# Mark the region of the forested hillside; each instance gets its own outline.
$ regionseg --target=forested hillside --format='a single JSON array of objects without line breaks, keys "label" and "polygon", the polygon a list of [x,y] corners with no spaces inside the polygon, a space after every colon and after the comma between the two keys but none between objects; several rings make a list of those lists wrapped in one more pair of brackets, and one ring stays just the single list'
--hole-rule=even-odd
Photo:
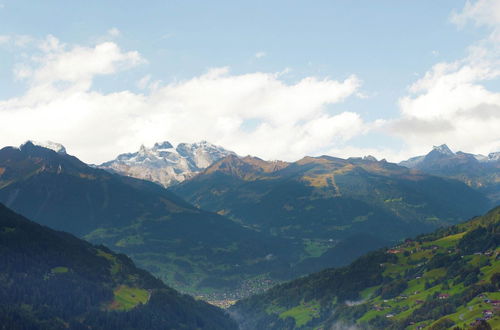
[{"label": "forested hillside", "polygon": [[5,329],[195,329],[235,329],[236,325],[222,310],[201,301],[197,301],[170,288],[144,270],[138,269],[128,257],[122,254],[116,254],[102,246],[94,246],[67,233],[56,231],[34,223],[15,213],[0,204],[0,328]]}]

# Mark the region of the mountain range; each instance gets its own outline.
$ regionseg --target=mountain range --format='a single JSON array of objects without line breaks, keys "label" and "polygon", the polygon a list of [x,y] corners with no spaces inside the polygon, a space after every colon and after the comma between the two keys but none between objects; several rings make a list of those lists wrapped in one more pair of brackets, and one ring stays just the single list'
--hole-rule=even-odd
[{"label": "mountain range", "polygon": [[[244,157],[208,143],[180,144],[175,148],[168,142],[159,143],[98,166],[86,164],[68,153],[62,144],[29,141],[19,147],[6,147],[0,150],[0,203],[40,224],[69,232],[90,242],[86,243],[73,236],[34,224],[0,205],[0,261],[4,263],[0,296],[18,299],[0,307],[0,321],[13,325],[19,319],[25,327],[98,327],[102,322],[122,326],[130,319],[137,325],[152,321],[150,328],[163,323],[175,328],[231,328],[235,326],[218,310],[180,295],[146,272],[136,268],[132,260],[172,287],[209,300],[220,300],[224,303],[264,291],[274,284],[308,275],[237,303],[230,311],[243,328],[287,329],[345,327],[411,329],[426,325],[433,329],[473,323],[481,306],[477,295],[497,300],[494,275],[500,270],[497,260],[499,209],[463,224],[457,223],[484,212],[497,203],[499,162],[498,155],[481,156],[452,151],[445,145],[434,148],[429,154],[396,164],[370,157],[343,159],[329,156],[307,157],[295,162],[267,161],[251,156]],[[440,228],[437,232],[404,241],[408,237],[431,231]],[[33,298],[21,293],[34,285]],[[70,303],[73,292],[83,298]],[[64,286],[46,293],[62,282]],[[65,290],[72,293],[59,299]],[[370,252],[385,246],[395,247]],[[184,315],[190,307],[193,314]],[[11,283],[23,283],[20,288]]]},{"label": "mountain range", "polygon": [[298,252],[291,242],[266,235],[244,227],[222,216],[198,209],[157,184],[111,173],[101,169],[91,167],[72,156],[62,152],[57,152],[28,142],[18,147],[6,147],[0,150],[0,201],[17,212],[39,223],[58,230],[64,230],[97,244],[103,244],[117,251],[128,254],[140,266],[149,270],[176,288],[197,293],[238,285],[242,279],[273,271],[285,271],[293,258],[297,258]]},{"label": "mountain range", "polygon": [[[456,223],[486,210],[490,203],[481,193],[456,180],[438,177],[369,157],[343,159],[325,156],[305,158],[296,162],[265,161],[255,157],[240,157],[232,152],[202,170],[204,156],[198,159],[198,174],[165,190],[161,185],[87,165],[65,151],[63,146],[52,143],[41,146],[28,142],[18,147],[7,147],[0,150],[0,202],[35,221],[59,230],[64,230],[97,244],[104,244],[117,251],[128,254],[135,262],[177,289],[206,297],[227,298],[240,298],[268,287],[274,283],[294,278],[328,267],[345,265],[369,250],[392,244],[400,239]],[[150,162],[152,153],[144,148],[142,152],[131,154],[125,158]],[[186,149],[193,150],[190,157],[195,160],[200,143],[190,149],[183,143],[176,148],[179,155],[189,155]],[[172,149],[169,143],[158,143],[152,149],[158,155],[174,155],[162,152]],[[212,150],[206,142],[202,150]]]},{"label": "mountain range", "polygon": [[456,179],[461,181],[485,194],[495,204],[500,203],[500,152],[490,153],[488,156],[472,154],[459,151],[454,153],[447,145],[435,146],[427,155],[414,157],[399,163],[401,165],[410,168],[417,169],[426,173]]},{"label": "mountain range", "polygon": [[500,329],[500,206],[486,214],[461,224],[441,229],[433,233],[419,236],[414,239],[408,239],[396,246],[368,253],[346,267],[328,269],[275,287],[264,293],[240,301],[230,308],[231,315],[240,322],[240,329],[432,329]]},{"label": "mountain range", "polygon": [[152,148],[146,148],[143,144],[140,148],[138,152],[121,154],[116,159],[103,163],[97,167],[123,175],[147,180],[158,183],[166,187],[176,184],[192,177],[216,161],[226,156],[236,154],[223,148],[204,141],[196,143],[179,143],[175,149],[170,142],[166,141],[161,143],[155,143]]},{"label": "mountain range", "polygon": [[237,325],[222,310],[186,295],[181,295],[145,271],[137,268],[127,256],[113,252],[103,246],[96,246],[67,233],[53,230],[30,221],[0,204],[0,328],[5,329],[213,329],[237,329]]},{"label": "mountain range", "polygon": [[480,193],[458,181],[429,175],[384,161],[378,161],[372,157],[343,159],[326,156],[316,157],[307,157],[292,163],[277,161],[268,162],[255,157],[240,157],[231,155],[216,162],[193,178],[169,189],[200,208],[212,211],[228,217],[243,225],[274,236],[297,241],[303,248],[301,261],[296,264],[299,273],[305,273],[331,266],[343,265],[369,250],[390,244],[394,241],[434,229],[440,226],[450,225],[483,212],[489,208],[489,201]]}]

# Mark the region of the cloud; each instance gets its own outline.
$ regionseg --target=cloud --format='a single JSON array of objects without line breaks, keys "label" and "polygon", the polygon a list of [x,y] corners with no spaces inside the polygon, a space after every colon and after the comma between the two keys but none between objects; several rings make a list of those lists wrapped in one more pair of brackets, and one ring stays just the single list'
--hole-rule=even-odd
[{"label": "cloud", "polygon": [[465,25],[470,22],[480,26],[481,25],[498,26],[500,22],[500,3],[496,0],[481,0],[477,1],[467,1],[464,7],[461,12],[456,12],[452,13],[451,17],[451,21],[458,25],[463,27]]},{"label": "cloud", "polygon": [[[63,142],[69,151],[86,161],[97,163],[113,158],[119,153],[135,150],[141,144],[151,145],[156,141],[169,140],[174,143],[208,140],[244,155],[251,154],[267,159],[295,160],[307,155],[329,154],[342,157],[372,155],[394,161],[425,153],[434,145],[448,143],[452,149],[483,154],[500,149],[500,94],[488,87],[500,79],[500,19],[496,12],[499,6],[495,1],[467,2],[462,11],[453,14],[451,20],[464,28],[470,24],[485,26],[490,33],[469,47],[465,57],[454,61],[437,63],[419,76],[398,101],[399,114],[393,118],[368,122],[342,102],[350,98],[364,99],[367,94],[361,90],[362,81],[354,75],[341,79],[308,77],[292,82],[285,77],[285,72],[253,72],[235,75],[226,67],[212,68],[189,79],[167,83],[153,79],[153,74],[144,73],[131,82],[130,89],[106,93],[96,90],[94,84],[97,77],[117,74],[146,62],[139,52],[123,50],[108,37],[120,33],[108,31],[105,39],[96,39],[91,46],[65,44],[52,35],[40,40],[30,39],[26,47],[37,47],[37,52],[14,66],[14,77],[27,85],[23,95],[0,101],[0,121],[9,123],[0,132],[0,145],[17,145],[29,139]],[[407,144],[400,150],[386,146],[365,147],[357,145],[373,133],[375,137],[392,138]],[[19,36],[0,36],[0,43],[21,47],[22,42],[14,42]],[[265,56],[265,52],[257,52],[255,58]],[[367,96],[377,95],[376,90]]]},{"label": "cloud", "polygon": [[31,44],[34,40],[31,36],[25,35],[0,35],[0,45],[5,44],[9,44],[9,43],[18,48],[22,48],[26,47]]},{"label": "cloud", "polygon": [[107,31],[107,34],[112,37],[117,37],[121,35],[121,34],[120,30],[115,27],[112,28]]},{"label": "cloud", "polygon": [[8,123],[0,133],[0,144],[15,145],[28,139],[53,140],[65,144],[69,151],[86,161],[98,163],[115,157],[117,153],[135,150],[141,143],[150,144],[159,141],[187,142],[205,139],[232,149],[242,154],[252,154],[265,158],[293,160],[335,146],[342,146],[355,136],[364,134],[366,125],[358,114],[347,111],[331,112],[327,106],[339,103],[357,94],[361,81],[354,75],[341,80],[327,78],[307,77],[293,83],[283,82],[281,73],[258,72],[243,74],[232,74],[228,68],[214,68],[196,77],[167,84],[152,83],[148,74],[137,83],[142,88],[149,88],[145,94],[125,90],[112,93],[97,92],[92,87],[94,78],[100,75],[112,75],[136,66],[145,61],[137,51],[124,51],[114,42],[104,42],[91,46],[68,45],[49,35],[39,45],[39,53],[30,57],[26,63],[19,63],[15,72],[17,78],[26,81],[28,88],[22,96],[0,101],[0,122]]},{"label": "cloud", "polygon": [[151,75],[149,74],[141,78],[137,83],[137,87],[140,89],[145,89],[149,86],[151,79]]},{"label": "cloud", "polygon": [[133,51],[129,52],[122,52],[116,43],[110,42],[105,42],[98,44],[94,47],[89,47],[75,46],[69,49],[64,45],[59,43],[53,36],[49,36],[46,43],[42,44],[42,49],[47,53],[43,56],[35,60],[43,64],[33,72],[32,84],[50,84],[59,81],[77,83],[84,82],[89,85],[91,79],[98,75],[104,75],[111,74],[138,65],[144,61],[138,52]]},{"label": "cloud", "polygon": [[256,53],[255,56],[258,60],[259,59],[265,57],[267,55],[266,52],[260,51]]},{"label": "cloud", "polygon": [[499,37],[498,28],[500,24],[500,2],[484,0],[474,2],[467,2],[462,11],[452,15],[452,21],[464,27],[469,21],[479,25],[485,25],[491,28],[489,35],[470,46],[466,57],[452,62],[441,62],[436,64],[420,79],[410,86],[409,95],[402,97],[399,101],[401,117],[388,122],[388,129],[394,134],[404,139],[413,153],[423,153],[434,144],[447,143],[454,149],[478,153],[485,153],[500,150],[500,94],[485,87],[487,82],[497,81],[500,76],[500,49],[498,45]]}]

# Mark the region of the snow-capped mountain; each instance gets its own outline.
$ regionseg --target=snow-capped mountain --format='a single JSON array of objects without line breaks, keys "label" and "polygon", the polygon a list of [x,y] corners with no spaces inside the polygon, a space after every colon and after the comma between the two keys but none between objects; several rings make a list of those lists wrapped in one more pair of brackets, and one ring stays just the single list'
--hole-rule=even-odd
[{"label": "snow-capped mountain", "polygon": [[58,153],[65,154],[66,154],[66,150],[64,146],[62,144],[50,141],[45,141],[43,142],[31,140],[29,140],[20,146],[20,148],[27,143],[31,143],[34,145],[50,149]]},{"label": "snow-capped mountain", "polygon": [[235,153],[205,141],[194,143],[179,143],[175,149],[171,142],[166,141],[161,143],[156,143],[152,148],[148,148],[142,145],[138,151],[133,153],[120,154],[115,160],[109,161],[98,166],[100,168],[120,174],[137,178],[155,182],[167,187],[185,180],[195,175],[216,161],[222,158]]},{"label": "snow-capped mountain", "polygon": [[484,158],[486,158],[485,161],[500,161],[500,152],[492,152],[494,153],[489,153],[487,157]]},{"label": "snow-capped mountain", "polygon": [[454,162],[446,165],[453,165],[453,163],[457,161],[461,164],[465,162],[472,164],[477,162],[481,163],[500,162],[500,152],[495,152],[491,153],[486,156],[479,154],[472,154],[459,151],[455,153],[445,144],[438,146],[434,146],[432,150],[426,155],[413,157],[399,163],[401,165],[410,168],[424,169],[430,166],[434,167],[440,162]]},{"label": "snow-capped mountain", "polygon": [[454,153],[447,145],[442,145],[433,148],[427,155],[413,157],[398,164],[409,168],[413,168],[426,173],[457,179],[483,192],[495,203],[500,202],[500,152],[491,153],[487,156],[467,153],[459,151]]}]

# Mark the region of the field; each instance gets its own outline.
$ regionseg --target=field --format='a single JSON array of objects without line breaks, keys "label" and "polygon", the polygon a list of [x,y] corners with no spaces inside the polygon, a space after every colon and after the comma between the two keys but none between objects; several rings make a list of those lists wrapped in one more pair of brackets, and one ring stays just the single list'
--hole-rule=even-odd
[{"label": "field", "polygon": [[110,304],[109,309],[114,310],[122,310],[124,311],[129,310],[135,307],[139,304],[144,304],[148,302],[150,294],[147,290],[136,288],[130,287],[123,285],[114,290],[114,301]]}]

